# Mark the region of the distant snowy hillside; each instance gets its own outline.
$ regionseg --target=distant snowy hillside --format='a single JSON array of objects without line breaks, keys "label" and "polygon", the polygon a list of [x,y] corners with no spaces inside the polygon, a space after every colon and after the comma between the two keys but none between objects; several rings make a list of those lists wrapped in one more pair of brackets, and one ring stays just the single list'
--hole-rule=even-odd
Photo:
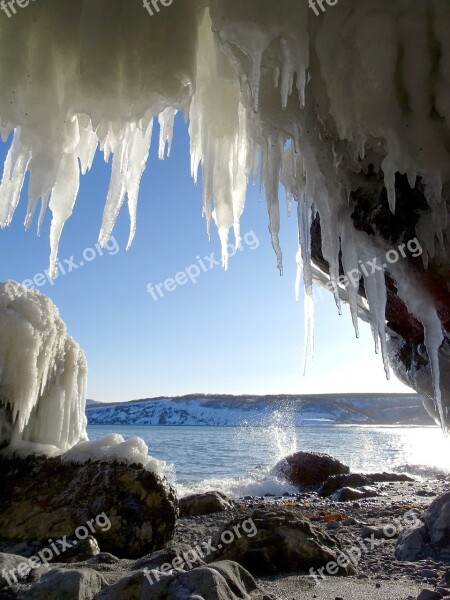
[{"label": "distant snowy hillside", "polygon": [[204,395],[198,394],[173,398],[164,397],[109,404],[96,403],[87,406],[86,413],[89,424],[126,425],[168,425],[215,426],[264,425],[277,414],[296,425],[357,424],[434,424],[423,408],[421,399],[418,395],[352,394],[341,394],[297,396],[250,396]]}]

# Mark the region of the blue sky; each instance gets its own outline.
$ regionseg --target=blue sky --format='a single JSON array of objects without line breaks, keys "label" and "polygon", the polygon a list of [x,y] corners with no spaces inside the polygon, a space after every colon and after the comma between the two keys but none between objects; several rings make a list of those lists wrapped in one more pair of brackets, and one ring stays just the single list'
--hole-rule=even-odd
[{"label": "blue sky", "polygon": [[[141,184],[136,237],[130,250],[125,252],[129,222],[127,208],[123,208],[114,231],[114,240],[101,256],[96,247],[104,203],[109,183],[110,167],[98,152],[91,172],[82,178],[79,197],[73,215],[65,226],[58,255],[67,272],[51,285],[48,281],[38,289],[53,299],[68,327],[69,332],[86,351],[89,367],[89,397],[102,401],[120,401],[160,395],[178,395],[197,392],[238,394],[364,392],[408,392],[393,374],[390,382],[386,382],[380,356],[376,356],[369,326],[361,324],[361,338],[356,341],[347,309],[339,317],[332,296],[328,294],[316,304],[316,348],[314,364],[302,375],[303,331],[303,303],[295,301],[294,286],[295,278],[296,224],[294,216],[288,218],[283,200],[281,241],[284,253],[284,277],[279,276],[267,229],[266,203],[260,201],[258,184],[249,188],[245,213],[242,220],[242,233],[248,235],[243,251],[232,258],[227,273],[218,266],[209,269],[210,257],[220,261],[220,246],[215,228],[209,242],[201,212],[201,186],[195,186],[190,176],[189,145],[186,125],[178,118],[170,160],[157,160],[157,126],[155,130],[150,159]],[[46,216],[41,237],[36,237],[36,221],[27,233],[23,227],[26,205],[26,185],[12,227],[0,231],[1,280],[12,279],[23,282],[48,268],[50,212]],[[184,283],[155,300],[147,290],[148,284],[157,285],[190,267],[195,284],[185,276],[178,279]],[[0,144],[0,163],[4,161],[8,145]]]}]

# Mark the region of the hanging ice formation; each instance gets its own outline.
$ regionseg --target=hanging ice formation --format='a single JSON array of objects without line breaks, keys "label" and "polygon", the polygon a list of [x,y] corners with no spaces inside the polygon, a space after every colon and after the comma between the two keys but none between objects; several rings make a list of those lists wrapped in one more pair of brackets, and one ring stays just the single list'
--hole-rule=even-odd
[{"label": "hanging ice formation", "polygon": [[[153,120],[157,118],[161,126],[160,158],[171,141],[175,111],[181,111],[189,121],[193,178],[202,166],[203,210],[208,229],[214,219],[223,246],[223,264],[227,265],[226,245],[231,228],[239,245],[239,224],[249,180],[259,175],[267,201],[271,239],[281,271],[279,183],[285,186],[289,202],[296,200],[300,242],[298,261],[303,272],[312,342],[312,280],[317,273],[311,265],[311,223],[320,216],[321,252],[335,290],[336,303],[340,306],[339,273],[360,269],[370,310],[370,318],[376,346],[381,348],[387,374],[385,274],[381,271],[367,278],[359,265],[380,256],[389,249],[382,237],[355,230],[349,206],[357,175],[371,170],[383,175],[392,213],[396,210],[395,174],[406,174],[412,188],[420,179],[431,216],[415,230],[425,250],[424,261],[434,256],[436,244],[446,245],[447,215],[441,189],[450,181],[450,3],[446,0],[342,0],[318,16],[301,0],[178,0],[150,17],[140,3],[121,0],[40,0],[0,23],[0,130],[5,140],[13,134],[0,189],[0,225],[9,226],[19,200],[25,176],[29,172],[27,227],[40,204],[38,223],[40,228],[47,206],[52,212],[50,270],[55,271],[59,239],[76,200],[80,176],[90,169],[98,146],[107,160],[112,156],[112,173],[100,234],[102,244],[109,238],[123,203],[127,200],[131,223],[129,244],[134,236],[139,183],[149,153]],[[444,338],[440,317],[423,291],[420,301],[410,272],[396,265],[389,269],[406,307],[423,323],[441,421],[444,417],[439,390],[439,348]],[[358,293],[349,286],[345,291],[357,329]]]}]

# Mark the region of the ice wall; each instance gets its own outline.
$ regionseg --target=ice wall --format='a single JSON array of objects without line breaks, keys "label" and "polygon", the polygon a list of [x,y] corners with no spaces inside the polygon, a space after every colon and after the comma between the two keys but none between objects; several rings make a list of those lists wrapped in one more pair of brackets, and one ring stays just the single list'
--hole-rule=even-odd
[{"label": "ice wall", "polygon": [[0,430],[0,446],[9,445],[9,449],[28,452],[34,450],[54,454],[67,450],[82,440],[87,440],[85,409],[87,367],[84,353],[78,345],[67,333],[66,327],[52,301],[38,292],[13,282],[9,281],[0,285],[0,417],[2,424]]},{"label": "ice wall", "polygon": [[[29,172],[27,227],[40,203],[39,226],[48,205],[51,212],[51,270],[55,269],[59,239],[77,196],[80,174],[90,169],[97,147],[113,163],[99,241],[107,241],[123,203],[128,202],[131,242],[134,234],[139,182],[149,153],[153,119],[161,121],[160,157],[171,139],[175,111],[182,111],[189,122],[193,176],[202,168],[203,211],[208,227],[215,220],[223,247],[223,264],[227,265],[226,244],[231,228],[239,244],[239,224],[249,180],[259,175],[266,196],[270,233],[280,272],[283,259],[278,237],[280,225],[279,184],[285,184],[288,202],[297,201],[300,246],[297,260],[305,278],[309,338],[312,343],[312,283],[310,225],[317,214],[321,216],[322,248],[339,307],[339,267],[359,273],[364,281],[376,347],[381,349],[388,375],[385,317],[386,293],[384,272],[367,278],[360,264],[380,257],[389,249],[381,236],[355,230],[349,204],[359,176],[372,170],[383,174],[392,212],[396,209],[395,174],[406,174],[412,188],[420,180],[430,212],[419,224],[416,233],[425,249],[424,262],[433,257],[447,234],[448,220],[441,187],[450,180],[450,5],[448,0],[342,0],[317,16],[304,0],[178,0],[151,15],[140,3],[126,0],[40,0],[8,19],[0,19],[0,128],[4,138],[13,135],[0,190],[0,225],[9,225],[19,200],[25,174]],[[417,285],[408,270],[390,269],[406,307],[423,323],[439,412],[439,348],[444,337],[439,315],[427,301],[418,301]],[[358,300],[355,289],[346,290],[357,329]]]}]

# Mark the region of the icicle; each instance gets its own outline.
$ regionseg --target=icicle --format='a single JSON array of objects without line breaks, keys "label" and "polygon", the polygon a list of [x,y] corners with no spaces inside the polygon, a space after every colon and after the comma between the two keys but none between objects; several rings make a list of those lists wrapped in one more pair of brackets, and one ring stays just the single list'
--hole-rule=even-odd
[{"label": "icicle", "polygon": [[170,156],[171,147],[173,136],[174,121],[177,111],[170,107],[161,112],[158,118],[160,127],[160,131],[159,150],[158,155],[160,160],[164,160],[166,145],[167,147],[167,156]]}]

